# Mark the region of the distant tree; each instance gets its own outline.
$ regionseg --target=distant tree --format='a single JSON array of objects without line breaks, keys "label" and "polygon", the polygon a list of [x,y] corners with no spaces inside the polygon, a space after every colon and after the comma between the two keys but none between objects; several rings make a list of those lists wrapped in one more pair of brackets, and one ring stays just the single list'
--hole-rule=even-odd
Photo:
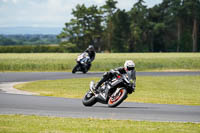
[{"label": "distant tree", "polygon": [[155,28],[153,28],[157,25],[156,24],[160,22],[159,20],[161,15],[159,11],[159,10],[158,6],[154,6],[153,8],[148,9],[148,17],[147,15],[148,22],[146,27],[147,33],[147,40],[148,50],[149,52],[153,52],[154,50],[154,40],[156,39],[154,39],[156,35],[155,34]]},{"label": "distant tree", "polygon": [[114,0],[106,0],[105,6],[104,4],[101,8],[104,14],[105,28],[105,38],[106,46],[108,51],[110,52],[112,51],[111,47],[112,49],[111,43],[112,45],[112,37],[113,25],[112,18],[117,8],[116,9],[116,5],[118,2]]},{"label": "distant tree", "polygon": [[177,41],[176,45],[177,43],[176,51],[179,52],[180,50],[181,39],[181,35],[183,30],[182,31],[183,24],[183,20],[184,20],[186,15],[185,13],[185,9],[184,5],[183,0],[172,0],[174,1],[165,0],[165,4],[166,2],[169,6],[169,11],[168,11],[173,19],[174,20],[176,21],[177,33]]},{"label": "distant tree", "polygon": [[143,4],[146,3],[142,0],[138,0],[133,6],[129,13],[130,15],[131,20],[130,27],[130,31],[129,46],[129,52],[144,50],[144,46],[141,46],[145,43],[141,43],[146,40],[146,34],[147,18],[147,7]]},{"label": "distant tree", "polygon": [[128,49],[128,39],[130,32],[130,20],[129,16],[127,12],[126,13],[124,9],[122,12],[119,8],[113,16],[112,21],[113,25],[112,30],[112,48],[113,52],[126,52]]},{"label": "distant tree", "polygon": [[87,8],[83,3],[83,5],[79,5],[79,3],[74,10],[73,8],[72,15],[75,17],[69,21],[71,22],[65,23],[65,27],[62,32],[58,37],[63,39],[64,37],[66,42],[67,39],[67,43],[69,42],[73,44],[76,44],[80,49],[81,50],[85,49],[88,45],[95,44],[93,45],[98,44],[96,40],[98,40],[101,38],[102,34],[102,27],[101,22],[102,24],[102,18],[100,10],[95,6],[94,5]]},{"label": "distant tree", "polygon": [[198,30],[200,18],[200,0],[193,0],[187,1],[189,0],[183,0],[185,6],[187,11],[187,16],[188,14],[189,18],[191,18],[193,22],[192,37],[192,50],[193,52],[197,52],[197,48],[198,50],[197,46],[198,32],[199,32]]}]

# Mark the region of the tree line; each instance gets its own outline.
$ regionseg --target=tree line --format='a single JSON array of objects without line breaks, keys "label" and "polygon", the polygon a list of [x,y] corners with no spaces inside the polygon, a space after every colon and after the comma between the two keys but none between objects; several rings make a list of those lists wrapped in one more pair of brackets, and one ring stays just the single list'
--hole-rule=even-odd
[{"label": "tree line", "polygon": [[17,45],[36,45],[53,44],[58,44],[60,41],[57,37],[56,35],[51,35],[35,34],[17,34],[15,35],[0,35],[0,45],[4,46]]},{"label": "tree line", "polygon": [[71,52],[71,49],[70,48],[57,45],[16,45],[18,46],[14,45],[9,45],[11,46],[0,46],[0,53],[62,53]]},{"label": "tree line", "polygon": [[104,51],[111,52],[196,52],[200,51],[200,29],[199,25],[200,15],[200,0],[164,0],[160,3],[150,8],[148,8],[143,0],[138,0],[132,7],[129,11],[119,9],[116,6],[118,2],[115,0],[106,0],[105,4],[100,7],[94,5],[87,7],[83,4],[82,5],[78,4],[72,11],[73,18],[68,22],[65,23],[65,26],[62,31],[58,36],[62,41],[59,45],[69,48],[71,52],[77,52],[82,51],[86,49],[88,45],[94,45],[97,51],[100,52]]}]

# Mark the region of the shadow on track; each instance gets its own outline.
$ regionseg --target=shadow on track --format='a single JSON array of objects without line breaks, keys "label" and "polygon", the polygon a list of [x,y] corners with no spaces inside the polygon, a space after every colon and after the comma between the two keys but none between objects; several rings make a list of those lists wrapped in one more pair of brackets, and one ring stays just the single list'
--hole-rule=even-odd
[{"label": "shadow on track", "polygon": [[[89,107],[89,108],[108,108],[108,109],[143,109],[144,110],[152,109],[156,107],[130,107],[130,106],[129,107],[121,107],[119,106],[119,107],[114,107],[114,108],[111,108],[107,106],[92,106],[92,107]],[[88,108],[88,107],[87,107]]]}]

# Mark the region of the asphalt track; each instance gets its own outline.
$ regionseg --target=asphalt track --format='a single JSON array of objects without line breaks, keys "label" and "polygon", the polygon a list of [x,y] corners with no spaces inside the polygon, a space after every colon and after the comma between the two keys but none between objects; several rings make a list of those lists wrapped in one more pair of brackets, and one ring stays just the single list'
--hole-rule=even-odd
[{"label": "asphalt track", "polygon": [[[80,99],[58,98],[53,97],[33,96],[24,95],[8,94],[0,92],[0,114],[20,114],[31,115],[54,116],[64,117],[83,118],[94,118],[117,119],[142,120],[159,121],[166,121],[189,122],[200,122],[200,106],[188,106],[178,105],[158,104],[136,103],[130,102],[126,102],[122,103],[119,107],[115,108],[109,108],[105,105],[101,104],[97,104],[92,107],[84,107]],[[0,84],[15,82],[19,82],[39,80],[49,80],[70,78],[89,77],[101,77],[103,73],[96,73],[80,74],[82,73],[75,74],[60,72],[31,72],[18,72],[16,73],[0,73]],[[181,76],[188,75],[200,75],[200,72],[137,72],[137,76],[173,76],[177,75]]]}]

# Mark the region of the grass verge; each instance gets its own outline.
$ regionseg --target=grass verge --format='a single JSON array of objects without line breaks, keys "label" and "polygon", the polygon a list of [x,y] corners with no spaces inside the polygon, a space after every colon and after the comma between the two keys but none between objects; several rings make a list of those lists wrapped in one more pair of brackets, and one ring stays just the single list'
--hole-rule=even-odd
[{"label": "grass verge", "polygon": [[200,124],[198,123],[188,123],[166,122],[152,122],[142,121],[120,120],[111,120],[105,119],[107,120],[93,119],[76,119],[70,118],[48,117],[35,116],[13,115],[0,115],[0,132],[3,133],[58,133],[62,133],[66,132],[75,133],[75,132],[82,133],[117,133],[128,133],[132,132],[143,133],[178,133],[178,132],[185,133],[199,133],[200,131]]},{"label": "grass verge", "polygon": [[[138,102],[149,103],[172,104],[189,105],[200,105],[200,76],[158,76],[160,77],[154,76],[156,77],[148,76],[138,76],[137,78],[136,89],[135,93],[134,93],[130,95],[129,96],[126,101]],[[40,95],[45,96],[65,97],[70,98],[82,98],[86,92],[89,88],[89,84],[91,80],[97,81],[100,79],[98,78],[79,78],[75,79],[52,80],[51,80],[31,82],[23,84],[16,85],[15,88],[22,90],[39,93]]]},{"label": "grass verge", "polygon": [[[92,66],[91,71],[107,71],[113,68],[118,67],[123,65],[125,61],[129,59],[133,60],[136,64],[137,71],[146,71],[178,70],[200,70],[200,53],[114,53],[110,54],[106,53],[102,54],[98,53],[94,62]],[[79,54],[77,53],[39,53],[41,54],[35,53],[29,53],[25,54],[0,54],[0,71],[56,71],[71,71],[76,64],[75,60]]]}]

